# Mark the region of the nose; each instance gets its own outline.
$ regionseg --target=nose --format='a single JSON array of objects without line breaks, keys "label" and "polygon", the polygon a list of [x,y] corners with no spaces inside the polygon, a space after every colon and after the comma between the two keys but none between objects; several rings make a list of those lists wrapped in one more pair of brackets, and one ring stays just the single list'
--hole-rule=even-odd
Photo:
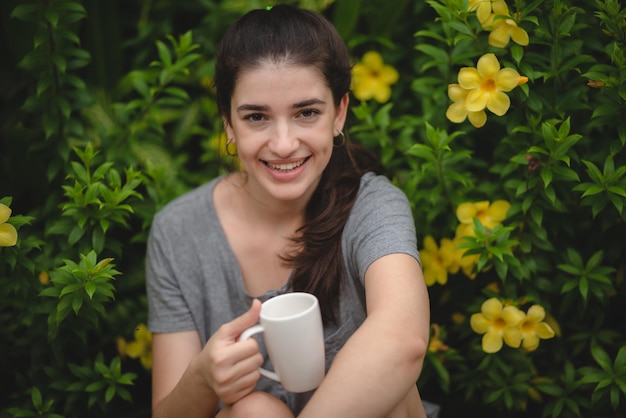
[{"label": "nose", "polygon": [[285,122],[277,122],[271,133],[271,137],[268,143],[268,147],[272,153],[281,158],[286,158],[292,155],[299,147],[299,142],[295,130],[291,128],[289,124]]}]

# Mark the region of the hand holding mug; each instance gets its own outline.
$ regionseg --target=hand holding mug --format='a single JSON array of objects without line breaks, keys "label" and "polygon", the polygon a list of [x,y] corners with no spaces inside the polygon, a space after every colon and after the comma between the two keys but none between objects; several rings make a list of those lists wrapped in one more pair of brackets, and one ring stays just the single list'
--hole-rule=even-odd
[{"label": "hand holding mug", "polygon": [[209,386],[220,400],[227,404],[232,404],[251,392],[252,392],[258,380],[258,367],[262,364],[263,360],[256,343],[251,341],[241,344],[237,342],[238,338],[242,331],[257,323],[261,306],[259,301],[255,300],[248,311],[222,326],[209,340],[203,351],[202,362],[208,371],[207,376]]},{"label": "hand holding mug", "polygon": [[240,341],[243,341],[258,333],[262,333],[270,360],[274,368],[274,372],[262,368],[258,371],[265,377],[280,382],[287,391],[299,393],[309,391],[318,387],[324,377],[325,371],[325,351],[322,321],[318,300],[314,295],[302,292],[293,292],[274,297],[261,304],[260,324],[248,328],[241,334]]}]

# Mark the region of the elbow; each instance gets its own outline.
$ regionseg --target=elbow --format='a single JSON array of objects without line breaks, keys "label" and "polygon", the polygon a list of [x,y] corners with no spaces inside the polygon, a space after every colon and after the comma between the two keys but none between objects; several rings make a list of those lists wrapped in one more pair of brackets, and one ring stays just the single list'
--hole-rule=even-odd
[{"label": "elbow", "polygon": [[418,375],[421,371],[422,367],[427,351],[428,347],[428,342],[426,339],[419,337],[413,337],[411,342],[407,346],[407,357],[410,363],[414,365],[417,369]]},{"label": "elbow", "polygon": [[404,363],[401,367],[417,379],[421,373],[428,346],[428,341],[420,336],[418,335],[413,335],[407,336],[405,335],[399,345],[401,348],[402,355],[397,357]]}]

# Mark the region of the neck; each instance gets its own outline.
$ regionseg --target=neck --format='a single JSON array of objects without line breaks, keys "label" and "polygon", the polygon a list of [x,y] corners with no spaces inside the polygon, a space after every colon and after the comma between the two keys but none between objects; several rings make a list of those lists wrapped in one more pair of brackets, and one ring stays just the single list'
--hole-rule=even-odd
[{"label": "neck", "polygon": [[266,196],[260,197],[251,190],[250,184],[242,173],[236,173],[226,178],[226,182],[231,201],[231,207],[235,209],[242,216],[251,222],[263,224],[275,228],[289,230],[293,233],[298,228],[303,225],[305,218],[305,210],[310,196],[298,200],[288,201],[271,199]]}]

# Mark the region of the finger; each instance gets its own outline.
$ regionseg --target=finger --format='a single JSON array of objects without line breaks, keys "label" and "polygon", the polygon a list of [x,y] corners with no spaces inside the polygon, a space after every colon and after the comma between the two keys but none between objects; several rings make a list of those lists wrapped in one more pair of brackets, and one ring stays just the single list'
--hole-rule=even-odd
[{"label": "finger", "polygon": [[231,403],[237,400],[254,389],[261,376],[257,368],[245,374],[240,376],[236,379],[224,383],[218,387],[216,393],[220,399],[226,403]]},{"label": "finger", "polygon": [[240,334],[245,330],[258,322],[261,308],[261,303],[258,299],[254,299],[249,310],[242,315],[236,318],[222,327],[226,337],[236,341]]}]

